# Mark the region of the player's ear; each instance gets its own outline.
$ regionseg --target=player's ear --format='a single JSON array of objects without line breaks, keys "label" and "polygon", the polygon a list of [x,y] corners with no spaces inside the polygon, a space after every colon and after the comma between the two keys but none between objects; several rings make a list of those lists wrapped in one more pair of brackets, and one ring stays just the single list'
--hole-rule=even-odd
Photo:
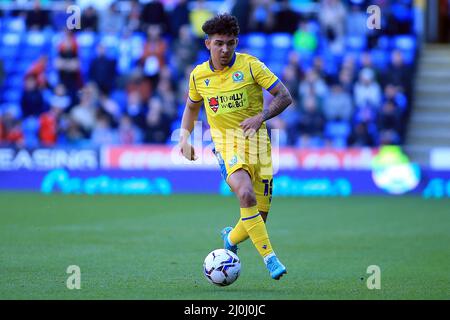
[{"label": "player's ear", "polygon": [[236,42],[235,46],[237,47],[239,42],[239,38],[236,38]]},{"label": "player's ear", "polygon": [[206,46],[209,51],[210,49],[211,40],[208,38],[206,38],[205,41],[205,46]]}]

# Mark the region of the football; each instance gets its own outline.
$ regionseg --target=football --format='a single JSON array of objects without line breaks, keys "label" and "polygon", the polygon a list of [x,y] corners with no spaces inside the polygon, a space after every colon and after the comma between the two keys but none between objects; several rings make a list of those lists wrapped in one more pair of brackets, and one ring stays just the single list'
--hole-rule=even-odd
[{"label": "football", "polygon": [[203,268],[204,274],[208,281],[213,284],[219,286],[227,286],[235,282],[240,275],[241,267],[240,260],[236,254],[229,250],[225,249],[216,249],[209,253],[206,257],[204,261]]}]

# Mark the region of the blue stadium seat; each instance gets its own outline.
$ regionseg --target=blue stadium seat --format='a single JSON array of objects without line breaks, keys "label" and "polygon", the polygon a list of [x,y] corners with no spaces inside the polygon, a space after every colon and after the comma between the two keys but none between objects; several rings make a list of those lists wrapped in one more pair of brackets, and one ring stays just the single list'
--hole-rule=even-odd
[{"label": "blue stadium seat", "polygon": [[21,99],[22,93],[21,86],[19,89],[15,88],[12,88],[4,92],[4,96],[3,97],[6,102],[11,103],[19,103]]},{"label": "blue stadium seat", "polygon": [[272,48],[281,50],[283,49],[288,50],[292,48],[292,37],[293,36],[288,33],[275,33],[269,36],[269,38],[270,44]]},{"label": "blue stadium seat", "polygon": [[42,47],[47,42],[46,37],[46,36],[43,32],[35,31],[31,31],[27,33],[25,37],[25,44],[30,47]]},{"label": "blue stadium seat", "polygon": [[403,60],[405,64],[409,65],[414,64],[415,58],[415,52],[412,50],[401,50],[403,56]]},{"label": "blue stadium seat", "polygon": [[26,147],[37,147],[39,144],[38,134],[39,126],[39,122],[38,118],[32,117],[28,117],[23,121],[22,126],[22,131],[24,135]]},{"label": "blue stadium seat", "polygon": [[393,48],[406,51],[413,51],[416,49],[416,45],[417,45],[415,37],[410,35],[402,35],[398,36],[394,36],[392,40],[393,44]]},{"label": "blue stadium seat", "polygon": [[389,52],[384,50],[377,49],[373,49],[371,52],[371,54],[372,60],[375,66],[383,70],[387,68],[388,66],[390,61]]},{"label": "blue stadium seat", "polygon": [[377,48],[383,50],[390,50],[391,48],[391,41],[390,37],[386,36],[380,36],[378,39],[377,44]]},{"label": "blue stadium seat", "polygon": [[345,40],[345,44],[347,49],[351,51],[362,51],[366,49],[367,43],[366,38],[362,36],[347,36]]},{"label": "blue stadium seat", "polygon": [[1,40],[2,46],[7,47],[16,47],[20,45],[22,41],[22,34],[19,33],[9,32],[2,35],[2,39]]},{"label": "blue stadium seat", "polygon": [[80,48],[91,48],[95,46],[96,42],[96,34],[93,32],[83,31],[79,33],[76,35],[77,42]]},{"label": "blue stadium seat", "polygon": [[247,37],[247,47],[252,48],[264,49],[266,47],[267,43],[267,37],[265,34],[261,33],[249,33]]}]

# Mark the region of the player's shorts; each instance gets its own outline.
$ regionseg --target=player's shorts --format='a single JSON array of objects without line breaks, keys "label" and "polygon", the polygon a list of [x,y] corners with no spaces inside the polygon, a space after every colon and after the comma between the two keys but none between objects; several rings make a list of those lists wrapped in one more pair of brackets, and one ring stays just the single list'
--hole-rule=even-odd
[{"label": "player's shorts", "polygon": [[222,176],[228,184],[228,179],[231,175],[231,174],[240,169],[246,170],[250,175],[256,197],[258,211],[269,212],[272,198],[273,172],[270,143],[269,145],[268,143],[267,150],[263,155],[255,155],[251,156],[246,152],[244,156],[233,152],[224,154],[214,149],[212,149],[219,163]]}]

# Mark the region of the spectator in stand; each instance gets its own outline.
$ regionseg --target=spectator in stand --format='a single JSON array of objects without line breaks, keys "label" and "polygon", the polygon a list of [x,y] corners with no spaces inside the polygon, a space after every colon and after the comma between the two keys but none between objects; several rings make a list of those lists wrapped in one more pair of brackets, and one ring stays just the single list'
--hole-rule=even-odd
[{"label": "spectator in stand", "polygon": [[189,25],[189,14],[188,1],[186,0],[178,0],[174,8],[169,14],[170,33],[173,38],[176,39],[179,35],[179,30],[185,25]]},{"label": "spectator in stand", "polygon": [[322,32],[323,30],[324,36],[328,42],[329,50],[334,53],[342,53],[344,48],[344,35],[345,29],[346,9],[342,2],[337,0],[321,0],[318,11],[318,16]]},{"label": "spectator in stand", "polygon": [[89,80],[97,84],[98,87],[102,93],[108,94],[114,89],[116,84],[117,71],[117,60],[106,57],[106,51],[105,47],[101,43],[97,47],[97,56],[91,61],[89,69]]},{"label": "spectator in stand", "polygon": [[8,146],[16,147],[20,148],[24,146],[25,141],[21,125],[21,120],[16,118],[10,111],[5,111],[0,119],[2,121],[0,133],[3,135],[0,138],[0,142],[5,145]]},{"label": "spectator in stand", "polygon": [[364,69],[370,69],[374,75],[374,80],[379,83],[380,83],[381,79],[381,76],[379,70],[374,66],[371,54],[369,54],[371,53],[366,51],[362,53],[360,57],[360,66],[359,70]]},{"label": "spectator in stand", "polygon": [[158,0],[150,0],[143,6],[140,17],[141,25],[141,30],[147,33],[149,26],[157,25],[161,31],[161,33],[165,33],[169,30],[168,26],[167,15],[163,4]]},{"label": "spectator in stand", "polygon": [[113,34],[117,35],[124,29],[125,25],[125,18],[121,11],[118,8],[118,3],[114,1],[110,5],[108,9],[100,11],[99,20],[99,29],[100,33],[109,34]]},{"label": "spectator in stand", "polygon": [[54,107],[58,108],[64,112],[68,112],[70,110],[71,102],[70,96],[67,95],[67,93],[66,89],[63,84],[59,83],[54,87],[53,92],[49,99],[49,104],[51,108]]},{"label": "spectator in stand", "polygon": [[171,83],[169,79],[162,79],[159,83],[156,91],[155,92],[155,96],[159,98],[161,102],[164,107],[162,111],[171,121],[176,119],[177,113],[176,95],[175,94]]},{"label": "spectator in stand", "polygon": [[309,26],[306,21],[301,21],[298,27],[293,36],[293,47],[300,55],[304,55],[306,57],[310,57],[316,50],[318,46],[318,40],[316,35],[311,31]]},{"label": "spectator in stand", "polygon": [[159,98],[155,97],[151,98],[148,104],[148,111],[146,117],[146,123],[144,135],[144,142],[149,143],[166,143],[171,133],[171,122],[169,118],[164,114],[162,102]]},{"label": "spectator in stand", "polygon": [[210,18],[212,17],[214,13],[206,7],[204,0],[198,0],[193,2],[193,6],[190,12],[189,17],[190,24],[192,28],[193,33],[200,45],[204,45],[204,33],[202,29],[202,25]]},{"label": "spectator in stand", "polygon": [[350,10],[347,15],[346,22],[346,33],[348,36],[352,36],[367,37],[367,30],[368,32],[367,23],[367,16],[366,12],[362,10],[361,5],[352,3],[350,6]]},{"label": "spectator in stand", "polygon": [[127,98],[127,104],[126,109],[124,113],[132,119],[133,123],[137,125],[141,130],[144,130],[145,126],[146,111],[146,107],[140,94],[138,90],[133,90],[128,93]]},{"label": "spectator in stand", "polygon": [[405,94],[396,86],[392,84],[387,84],[384,90],[384,100],[387,101],[391,102],[398,106],[402,114],[407,110],[408,106],[408,101]]},{"label": "spectator in stand", "polygon": [[40,143],[44,146],[49,147],[53,146],[57,143],[59,131],[59,125],[60,117],[63,111],[60,107],[56,105],[51,105],[50,110],[42,114],[39,118],[39,130],[38,134]]},{"label": "spectator in stand", "polygon": [[310,96],[318,100],[319,105],[321,105],[325,97],[328,92],[328,88],[327,85],[323,79],[319,77],[319,76],[315,70],[311,68],[311,69],[306,72],[306,75],[304,80],[300,82],[299,89],[299,96],[303,98]]},{"label": "spectator in stand", "polygon": [[25,77],[32,77],[37,81],[37,85],[40,90],[44,89],[48,87],[48,83],[46,73],[47,68],[48,64],[48,56],[44,54],[39,57],[30,67],[25,73]]},{"label": "spectator in stand", "polygon": [[180,27],[179,32],[178,38],[173,41],[172,50],[173,56],[173,64],[176,70],[176,76],[179,77],[183,74],[186,67],[195,63],[197,58],[198,50],[197,43],[193,37],[189,25],[184,25]]},{"label": "spectator in stand", "polygon": [[388,69],[384,78],[385,82],[397,86],[399,90],[404,92],[409,100],[411,100],[412,86],[412,73],[411,68],[404,64],[404,60],[401,51],[397,50],[393,50],[391,54],[391,63]]},{"label": "spectator in stand", "polygon": [[260,32],[271,33],[273,29],[275,24],[275,19],[273,5],[273,0],[250,0],[250,15],[249,19],[248,24],[249,31],[254,32]]},{"label": "spectator in stand", "polygon": [[328,121],[350,121],[353,111],[352,97],[348,92],[344,91],[342,86],[338,83],[334,83],[331,87],[330,93],[326,95],[323,106],[323,110],[325,117]]},{"label": "spectator in stand", "polygon": [[401,110],[391,101],[386,101],[383,105],[378,115],[377,127],[379,131],[380,139],[380,144],[398,144],[400,141],[401,118]]},{"label": "spectator in stand", "polygon": [[33,5],[33,9],[32,10],[28,10],[26,14],[26,24],[27,30],[42,30],[50,24],[49,13],[47,10],[43,10],[41,7],[40,1],[39,0],[35,0]]},{"label": "spectator in stand", "polygon": [[79,147],[83,146],[86,139],[86,135],[79,124],[73,119],[69,116],[63,114],[61,117],[61,129],[60,127],[61,135],[61,142],[70,146]]},{"label": "spectator in stand", "polygon": [[375,76],[374,72],[370,69],[362,69],[359,75],[359,79],[354,88],[354,98],[355,104],[357,108],[364,108],[368,107],[374,110],[378,110],[381,106],[382,97],[382,93],[380,85],[375,81]]},{"label": "spectator in stand", "polygon": [[82,85],[80,62],[78,55],[78,45],[75,37],[73,33],[67,30],[61,42],[58,47],[58,55],[55,60],[55,68],[58,73],[59,80],[66,88],[73,101],[75,101],[77,92],[81,87]]},{"label": "spectator in stand", "polygon": [[25,78],[25,82],[24,89],[21,99],[21,103],[22,117],[26,118],[30,116],[37,117],[43,113],[46,109],[44,99],[42,93],[37,86],[35,78],[31,76]]},{"label": "spectator in stand", "polygon": [[374,147],[375,145],[375,141],[372,135],[369,131],[369,126],[367,122],[360,122],[358,123],[357,123],[349,136],[347,140],[347,145],[350,147]]},{"label": "spectator in stand", "polygon": [[119,104],[115,101],[108,95],[100,91],[99,94],[98,109],[97,116],[100,114],[104,117],[108,119],[108,123],[115,128],[118,124],[118,122],[122,113],[122,111],[120,108]]},{"label": "spectator in stand", "polygon": [[140,63],[143,69],[143,72],[151,87],[153,91],[156,88],[158,83],[161,70],[165,64],[165,58],[167,49],[167,45],[165,40],[161,36],[161,29],[159,25],[152,25],[148,27],[147,34],[147,40],[144,46],[143,54],[140,60]]},{"label": "spectator in stand", "polygon": [[98,108],[98,91],[96,85],[92,83],[88,83],[80,92],[80,103],[73,108],[70,113],[71,117],[74,121],[83,131],[84,137],[89,138],[93,129],[94,129]]},{"label": "spectator in stand", "polygon": [[342,68],[339,73],[338,77],[338,81],[341,85],[344,91],[348,93],[353,97],[354,82],[353,79],[353,73],[350,69],[346,68]]},{"label": "spectator in stand", "polygon": [[240,29],[240,34],[244,35],[248,33],[248,25],[250,9],[250,1],[246,0],[244,1],[234,1],[233,5],[231,9],[231,14],[237,18]]},{"label": "spectator in stand", "polygon": [[303,106],[300,113],[298,128],[300,136],[300,146],[307,147],[315,147],[320,146],[320,141],[323,136],[323,132],[325,121],[325,119],[322,113],[317,104],[317,100],[312,96],[308,96],[304,98]]},{"label": "spectator in stand", "polygon": [[298,102],[299,96],[298,84],[300,80],[300,79],[298,75],[297,68],[293,65],[286,65],[283,70],[282,75],[282,79],[285,86],[291,94],[292,98],[294,102]]},{"label": "spectator in stand", "polygon": [[141,23],[140,19],[142,7],[138,1],[130,1],[130,10],[125,20],[125,30],[132,32],[139,31],[141,27]]},{"label": "spectator in stand", "polygon": [[97,12],[94,6],[90,5],[84,9],[81,15],[81,19],[80,23],[81,27],[81,30],[86,31],[98,32],[98,22],[99,20]]},{"label": "spectator in stand", "polygon": [[300,13],[292,9],[289,0],[282,0],[279,4],[281,9],[276,13],[275,22],[274,32],[278,32],[294,34],[299,23],[301,18]]},{"label": "spectator in stand", "polygon": [[103,115],[99,115],[97,118],[94,129],[93,129],[91,137],[91,141],[92,145],[97,147],[105,145],[113,145],[118,143],[117,133],[112,127],[110,121],[109,123],[109,118]]},{"label": "spectator in stand", "polygon": [[138,127],[134,124],[131,118],[127,115],[123,115],[120,120],[118,130],[118,143],[122,145],[131,145],[139,143],[142,141],[142,134]]}]

